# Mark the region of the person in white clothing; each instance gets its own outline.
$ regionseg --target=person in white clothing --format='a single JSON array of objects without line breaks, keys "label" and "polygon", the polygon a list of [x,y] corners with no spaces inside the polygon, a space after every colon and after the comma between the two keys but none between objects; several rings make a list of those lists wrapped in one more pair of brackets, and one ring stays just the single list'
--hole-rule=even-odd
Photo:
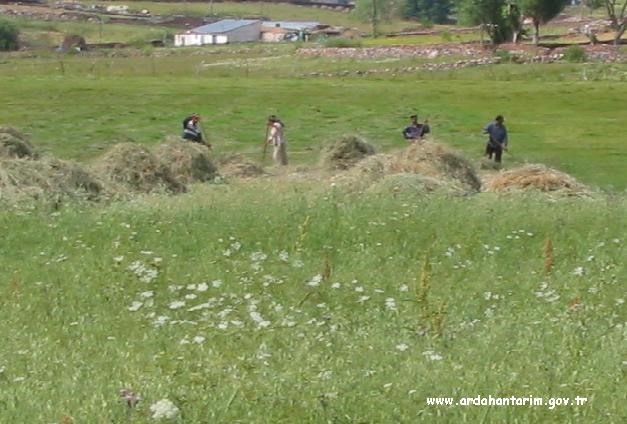
[{"label": "person in white clothing", "polygon": [[279,118],[273,115],[268,118],[268,134],[267,143],[272,145],[274,149],[273,152],[273,159],[277,165],[288,165],[286,145],[286,140],[284,134],[285,125]]}]

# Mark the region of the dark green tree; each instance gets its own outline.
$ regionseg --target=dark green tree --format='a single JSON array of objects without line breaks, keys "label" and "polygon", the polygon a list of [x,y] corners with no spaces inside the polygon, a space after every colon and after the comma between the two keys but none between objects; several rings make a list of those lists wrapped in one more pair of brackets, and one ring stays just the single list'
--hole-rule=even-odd
[{"label": "dark green tree", "polygon": [[627,29],[627,0],[603,0],[610,23],[611,28],[615,30],[614,40],[614,44],[618,45],[620,40]]},{"label": "dark green tree", "polygon": [[453,8],[453,4],[451,0],[406,0],[405,16],[409,18],[417,18],[421,20],[428,20],[434,23],[441,24],[448,22],[451,13]]},{"label": "dark green tree", "polygon": [[0,51],[15,50],[19,47],[18,36],[19,38],[19,30],[17,26],[12,22],[6,19],[0,18]]},{"label": "dark green tree", "polygon": [[568,0],[520,0],[520,8],[523,15],[532,18],[534,29],[534,34],[533,39],[536,44],[539,42],[539,26],[549,21],[559,14],[564,8],[568,2]]},{"label": "dark green tree", "polygon": [[379,24],[384,21],[390,20],[393,16],[401,16],[400,10],[401,0],[356,0],[355,12],[356,16],[364,22],[370,22],[372,26],[372,33],[375,38],[379,35]]},{"label": "dark green tree", "polygon": [[457,11],[461,23],[469,25],[479,25],[482,31],[487,33],[493,43],[500,43],[506,41],[510,33],[509,25],[506,18],[506,13],[504,13],[506,6],[505,0],[458,0]]}]

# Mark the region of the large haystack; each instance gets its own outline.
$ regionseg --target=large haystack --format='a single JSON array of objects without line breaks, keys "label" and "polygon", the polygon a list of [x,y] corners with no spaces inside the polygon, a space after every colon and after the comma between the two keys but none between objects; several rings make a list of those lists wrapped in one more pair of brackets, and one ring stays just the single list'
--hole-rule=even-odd
[{"label": "large haystack", "polygon": [[262,167],[247,159],[243,156],[238,154],[231,154],[218,159],[219,173],[221,176],[229,178],[231,177],[242,178],[255,177],[263,175],[264,171]]},{"label": "large haystack", "polygon": [[477,175],[474,168],[471,163],[457,152],[444,145],[431,142],[423,142],[414,144],[397,154],[391,165],[391,171],[394,173],[415,173],[458,184],[462,187],[474,191],[478,191],[481,187],[481,181]]},{"label": "large haystack", "polygon": [[17,159],[0,159],[0,197],[10,201],[15,201],[27,198],[61,200],[65,198],[93,200],[97,200],[103,193],[104,188],[102,183],[93,175],[86,171],[77,164],[52,158],[45,158],[41,160]]},{"label": "large haystack", "polygon": [[[398,174],[412,174],[421,176],[413,181],[417,184],[421,181],[430,183],[422,187],[428,189],[434,181],[439,181],[439,186],[455,192],[474,192],[480,189],[481,183],[470,162],[452,150],[442,145],[429,142],[423,142],[391,154],[379,154],[371,156],[361,161],[348,171],[335,177],[334,182],[348,186],[351,189],[364,190],[388,176]],[[410,177],[400,177],[404,184]],[[390,184],[394,184],[394,179],[390,179]]]},{"label": "large haystack", "polygon": [[162,163],[148,148],[132,143],[122,143],[115,145],[103,156],[97,162],[94,166],[95,172],[104,179],[118,186],[120,191],[129,190],[133,192],[146,193],[164,190],[170,192],[176,193],[185,191],[186,187],[175,179],[169,168]]},{"label": "large haystack", "polygon": [[217,169],[210,157],[210,151],[206,146],[177,139],[175,140],[168,140],[164,143],[157,146],[153,149],[154,154],[160,162],[170,170],[172,176],[178,181],[185,184],[210,181],[214,179],[217,173]]},{"label": "large haystack", "polygon": [[351,168],[358,162],[368,156],[374,155],[375,151],[374,147],[359,137],[353,136],[344,136],[330,144],[323,150],[321,158],[321,164],[324,168],[334,170],[345,170]]},{"label": "large haystack", "polygon": [[536,190],[544,192],[550,192],[559,191],[568,194],[582,194],[587,192],[586,187],[577,181],[574,177],[559,171],[537,164],[531,164],[497,174],[496,174],[487,181],[485,185],[487,191],[501,192],[505,191],[526,190]]},{"label": "large haystack", "polygon": [[33,146],[29,141],[27,137],[15,128],[4,126],[0,126],[0,158],[37,158],[38,156]]}]

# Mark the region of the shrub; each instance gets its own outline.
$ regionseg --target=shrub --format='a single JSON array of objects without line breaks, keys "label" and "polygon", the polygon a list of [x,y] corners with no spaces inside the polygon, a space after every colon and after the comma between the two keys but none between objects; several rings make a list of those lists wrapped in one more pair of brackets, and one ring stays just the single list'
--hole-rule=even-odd
[{"label": "shrub", "polygon": [[563,59],[569,62],[585,62],[587,57],[585,49],[582,46],[574,45],[567,48],[564,52]]},{"label": "shrub", "polygon": [[19,45],[18,41],[19,31],[18,27],[12,22],[5,19],[0,18],[0,51],[5,50],[16,50]]},{"label": "shrub", "polygon": [[341,37],[330,37],[324,40],[324,45],[327,47],[361,47],[362,43],[361,40],[343,38]]}]

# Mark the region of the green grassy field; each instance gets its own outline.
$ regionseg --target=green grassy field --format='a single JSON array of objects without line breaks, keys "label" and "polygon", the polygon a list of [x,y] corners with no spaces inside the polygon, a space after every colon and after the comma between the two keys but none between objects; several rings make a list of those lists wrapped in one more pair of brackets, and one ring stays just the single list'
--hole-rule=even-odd
[{"label": "green grassy field", "polygon": [[0,122],[18,127],[31,134],[35,145],[62,158],[89,161],[117,142],[131,139],[141,143],[156,144],[169,134],[178,134],[181,120],[188,113],[198,110],[204,117],[203,126],[220,152],[243,152],[256,158],[264,135],[264,119],[271,113],[280,114],[287,124],[291,155],[296,163],[311,164],[317,161],[320,147],[343,134],[360,134],[382,150],[404,145],[400,132],[412,111],[429,118],[436,138],[477,159],[481,154],[485,142],[480,129],[498,113],[505,114],[511,137],[511,154],[506,160],[510,165],[528,161],[547,163],[574,175],[589,184],[622,190],[627,186],[624,164],[627,153],[624,143],[626,65],[502,65],[453,71],[417,72],[393,76],[391,72],[377,76],[344,78],[302,77],[312,71],[333,72],[344,70],[396,68],[411,65],[411,60],[336,60],[293,58],[290,45],[268,50],[259,45],[258,50],[243,48],[191,52],[187,55],[119,57],[67,57],[34,59],[8,58],[0,64],[0,101],[6,106],[0,115]]},{"label": "green grassy field", "polygon": [[[244,45],[199,49],[131,49],[58,56],[49,50],[0,55],[0,125],[12,125],[29,134],[34,145],[46,154],[89,163],[121,140],[153,145],[180,133],[181,119],[190,112],[199,111],[216,156],[237,152],[259,162],[267,115],[275,112],[285,121],[292,166],[269,177],[194,185],[183,196],[149,195],[112,203],[10,202],[2,196],[0,207],[0,423],[154,423],[154,403],[167,398],[179,411],[160,422],[197,423],[623,423],[625,419],[627,241],[625,111],[627,64],[496,65],[435,72],[399,70],[424,64],[427,59],[326,59],[295,56],[296,45]],[[485,141],[480,129],[499,112],[506,116],[512,152],[504,157],[506,169],[530,162],[548,164],[606,191],[578,198],[534,193],[447,195],[407,191],[351,193],[314,173],[291,172],[317,166],[322,146],[344,134],[359,134],[383,152],[406,145],[399,134],[413,111],[429,119],[435,139],[460,151],[475,164],[481,158]],[[429,406],[429,397],[473,398],[542,398],[542,406]],[[132,408],[118,394],[125,387],[143,398]],[[460,57],[443,57],[438,62],[456,62]],[[355,71],[379,71],[360,78]]]},{"label": "green grassy field", "polygon": [[[192,193],[173,198],[155,196],[109,206],[68,206],[54,213],[42,210],[0,211],[2,283],[0,287],[2,344],[0,348],[1,422],[143,423],[151,421],[149,405],[166,397],[181,411],[172,422],[189,423],[224,422],[284,423],[361,422],[552,422],[619,423],[624,421],[625,333],[625,198],[556,201],[539,197],[497,197],[486,194],[460,198],[424,197],[409,194],[348,196],[330,187],[265,180],[246,183],[197,187]],[[480,397],[542,397],[544,406],[428,406],[427,397]],[[144,399],[131,409],[117,396],[120,388],[130,388]],[[587,404],[549,407],[549,398],[569,398],[572,403],[576,396],[587,398]],[[551,254],[543,248],[548,237],[555,246]]]}]

